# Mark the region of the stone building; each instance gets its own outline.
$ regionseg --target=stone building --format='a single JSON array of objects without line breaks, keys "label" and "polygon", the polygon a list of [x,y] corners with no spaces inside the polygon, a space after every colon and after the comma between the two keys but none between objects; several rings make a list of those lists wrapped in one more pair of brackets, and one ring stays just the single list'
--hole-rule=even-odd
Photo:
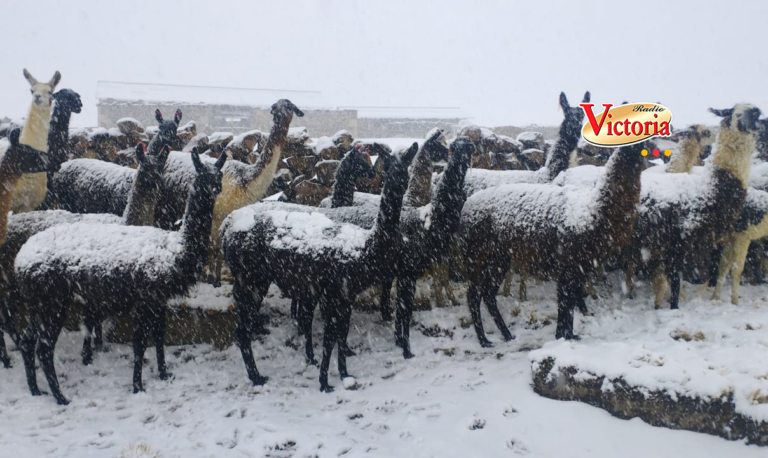
[{"label": "stone building", "polygon": [[214,132],[231,132],[235,134],[254,129],[265,131],[270,128],[272,121],[270,106],[280,98],[288,98],[305,112],[304,118],[295,118],[292,126],[305,126],[312,137],[330,136],[340,130],[348,130],[355,138],[422,137],[432,128],[439,127],[453,133],[462,119],[459,108],[369,107],[330,107],[319,91],[277,90],[169,85],[161,84],[137,84],[99,81],[97,95],[98,127],[113,127],[120,118],[133,117],[146,126],[156,124],[154,117],[155,109],[160,109],[165,116],[171,116],[178,107],[183,111],[183,121],[196,120],[198,132],[210,134]]}]

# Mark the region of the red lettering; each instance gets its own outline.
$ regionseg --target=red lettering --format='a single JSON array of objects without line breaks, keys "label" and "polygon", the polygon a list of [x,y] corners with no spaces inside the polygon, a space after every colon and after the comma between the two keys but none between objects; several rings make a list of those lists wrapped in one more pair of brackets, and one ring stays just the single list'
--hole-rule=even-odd
[{"label": "red lettering", "polygon": [[643,127],[641,123],[638,121],[636,121],[632,123],[632,134],[636,136],[638,136],[642,135],[643,131]]},{"label": "red lettering", "polygon": [[618,127],[622,127],[622,123],[620,122],[618,122],[614,124],[614,133],[618,136],[620,136],[627,132],[625,131],[624,133],[620,132],[619,133]]},{"label": "red lettering", "polygon": [[612,104],[602,104],[605,109],[599,123],[599,125],[591,108],[595,105],[591,103],[582,103],[580,105],[584,111],[586,115],[591,126],[595,136],[599,135],[601,129],[608,113],[608,111],[612,106]]},{"label": "red lettering", "polygon": [[663,121],[660,126],[659,135],[664,136],[668,136],[670,135],[669,124],[667,121]]}]

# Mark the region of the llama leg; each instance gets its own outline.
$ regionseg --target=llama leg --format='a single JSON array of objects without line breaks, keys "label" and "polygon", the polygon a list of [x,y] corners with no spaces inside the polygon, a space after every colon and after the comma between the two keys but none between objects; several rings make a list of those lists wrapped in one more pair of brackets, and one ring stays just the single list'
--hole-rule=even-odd
[{"label": "llama leg", "polygon": [[300,334],[304,336],[305,342],[305,354],[307,364],[318,365],[317,361],[314,354],[312,336],[312,326],[314,311],[314,305],[312,301],[307,299],[297,300],[298,314],[298,325]]},{"label": "llama leg", "polygon": [[413,276],[407,275],[398,278],[396,321],[396,332],[395,336],[396,344],[403,349],[403,355],[405,359],[409,359],[414,356],[410,349],[410,326],[413,310],[413,303],[415,294],[416,280]]},{"label": "llama leg", "polygon": [[567,340],[578,340],[578,336],[574,335],[574,310],[577,298],[582,298],[583,290],[583,285],[578,282],[578,278],[574,273],[564,272],[559,278],[557,284],[558,315],[557,320],[556,339],[563,338]]},{"label": "llama leg", "polygon": [[252,300],[250,291],[244,290],[240,284],[240,280],[236,279],[233,289],[233,294],[238,314],[238,321],[236,329],[236,343],[241,352],[248,376],[251,381],[254,385],[263,385],[268,379],[268,377],[261,376],[258,371],[256,366],[251,343],[251,333],[250,324],[251,320],[249,303],[250,305]]},{"label": "llama leg", "polygon": [[523,302],[527,301],[527,282],[528,276],[527,271],[523,265],[520,271],[519,301]]},{"label": "llama leg", "polygon": [[21,351],[28,385],[30,391],[33,396],[39,396],[43,394],[39,389],[36,376],[35,359],[35,351],[38,339],[38,337],[35,323],[30,322],[21,338],[19,347]]},{"label": "llama leg", "polygon": [[94,331],[94,351],[98,352],[102,352],[106,351],[104,346],[103,333],[103,322],[97,319]]},{"label": "llama leg", "polygon": [[40,337],[37,350],[38,358],[45,375],[52,394],[59,405],[65,405],[70,404],[61,391],[54,365],[54,352],[57,339],[60,332],[63,326],[63,316],[57,320],[58,322],[53,325],[52,329],[45,329],[46,335]]},{"label": "llama leg", "polygon": [[351,376],[348,372],[346,363],[346,359],[349,355],[344,349],[350,351],[347,346],[347,340],[350,327],[350,323],[352,310],[352,300],[348,299],[341,300],[340,315],[336,323],[338,327],[337,331],[338,339],[337,364],[339,375],[342,380]]},{"label": "llama leg", "polygon": [[[709,280],[708,287],[716,287],[720,275],[719,274],[722,270],[720,264],[723,253],[725,253],[724,246],[725,248],[725,243],[718,243],[716,247],[711,250],[710,255],[710,261]],[[719,299],[719,296],[716,298]]]},{"label": "llama leg", "polygon": [[444,286],[446,294],[449,300],[453,306],[458,306],[461,304],[456,297],[455,297],[450,278],[450,263],[446,260],[446,269],[444,279]]},{"label": "llama leg", "polygon": [[679,303],[681,280],[681,274],[680,269],[675,267],[670,271],[668,275],[670,283],[671,295],[670,304],[670,308],[674,310],[679,308]]},{"label": "llama leg", "polygon": [[499,288],[490,288],[483,295],[483,300],[497,327],[502,334],[505,341],[510,341],[514,339],[513,335],[509,330],[498,308],[496,298],[495,291]]},{"label": "llama leg", "polygon": [[10,368],[11,366],[10,358],[9,358],[6,347],[4,334],[2,330],[0,330],[0,360],[5,368]]},{"label": "llama leg", "polygon": [[509,297],[511,293],[511,288],[512,282],[514,275],[514,270],[511,265],[506,274],[503,285],[502,292],[502,296]]},{"label": "llama leg", "polygon": [[486,336],[483,327],[482,319],[480,311],[480,307],[481,297],[477,286],[470,282],[467,293],[467,301],[473,323],[480,345],[485,348],[490,348],[493,346]]},{"label": "llama leg", "polygon": [[144,354],[147,346],[148,335],[150,324],[147,316],[149,312],[144,310],[138,310],[134,317],[133,349],[134,353],[133,391],[133,393],[144,391],[142,379],[143,361]]},{"label": "llama leg", "polygon": [[445,260],[434,262],[429,273],[430,273],[432,280],[432,288],[431,286],[432,297],[434,298],[436,307],[443,307],[447,306],[443,292],[445,288]]},{"label": "llama leg", "polygon": [[[338,319],[333,311],[328,311],[324,324],[323,349],[323,354],[320,369],[319,382],[320,380],[320,390],[323,392],[329,393],[333,391],[333,387],[328,384],[328,373],[332,351],[338,339],[337,333],[338,327],[334,320]],[[332,307],[339,304],[331,304]]]},{"label": "llama leg", "polygon": [[155,312],[152,325],[153,337],[156,348],[156,354],[159,377],[162,380],[167,380],[173,376],[167,370],[164,351],[165,341],[166,317],[165,307],[161,307]]},{"label": "llama leg", "polygon": [[290,315],[292,319],[298,320],[299,314],[298,309],[299,305],[299,302],[297,298],[292,298],[291,301]]},{"label": "llama leg", "polygon": [[652,276],[652,284],[654,292],[654,303],[655,309],[660,309],[663,303],[664,298],[668,284],[664,272],[663,268],[660,266],[653,271]]},{"label": "llama leg", "polygon": [[746,236],[736,237],[734,245],[732,266],[731,304],[738,305],[739,299],[739,292],[742,275],[745,267],[746,259],[750,244],[750,240]]},{"label": "llama leg", "polygon": [[630,259],[627,260],[625,275],[625,285],[627,297],[630,299],[634,299],[634,285],[635,267],[635,263]]},{"label": "llama leg", "polygon": [[388,276],[384,278],[381,285],[382,289],[380,299],[380,309],[382,321],[387,322],[392,321],[392,315],[390,307],[390,303],[391,289],[394,282],[394,276]]},{"label": "llama leg", "polygon": [[723,284],[731,269],[733,261],[733,241],[729,236],[722,245],[721,252],[718,264],[716,281],[712,299],[717,300],[721,299]]},{"label": "llama leg", "polygon": [[82,360],[82,364],[87,366],[93,363],[93,357],[92,338],[96,321],[92,315],[86,310],[84,314],[85,335],[81,352]]}]

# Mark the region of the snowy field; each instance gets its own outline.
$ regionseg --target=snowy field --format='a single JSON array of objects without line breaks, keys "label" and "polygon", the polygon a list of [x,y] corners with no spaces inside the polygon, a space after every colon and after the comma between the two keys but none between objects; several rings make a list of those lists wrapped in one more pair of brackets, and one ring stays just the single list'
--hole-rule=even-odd
[{"label": "snowy field", "polygon": [[[264,311],[270,315],[272,334],[253,344],[261,373],[271,378],[264,388],[251,387],[236,346],[219,352],[207,345],[170,347],[167,354],[175,379],[164,383],[157,378],[153,349],[145,354],[151,363],[145,367],[146,394],[131,395],[131,347],[110,343],[110,352],[97,354],[91,367],[80,365],[81,333],[63,333],[57,349],[57,365],[64,392],[73,402],[64,408],[56,405],[51,397],[32,398],[28,393],[19,352],[11,352],[14,368],[0,371],[0,456],[113,457],[143,442],[163,457],[299,457],[314,456],[447,457],[500,456],[561,457],[766,457],[766,449],[692,432],[651,427],[639,420],[624,421],[583,403],[555,401],[540,397],[531,390],[531,350],[550,351],[571,346],[588,348],[625,344],[667,359],[668,373],[681,363],[681,369],[696,370],[704,359],[711,359],[726,382],[754,377],[753,390],[768,384],[768,306],[768,287],[742,286],[742,306],[709,302],[708,293],[686,283],[680,311],[653,311],[650,285],[639,285],[637,300],[627,300],[621,297],[618,277],[611,275],[607,284],[599,287],[600,299],[586,301],[595,316],[576,316],[576,331],[585,339],[580,343],[551,343],[556,313],[553,284],[529,285],[529,302],[520,303],[514,298],[501,298],[500,306],[517,337],[512,343],[502,343],[488,315],[483,319],[495,348],[479,348],[465,306],[415,313],[411,344],[416,357],[406,362],[393,343],[391,327],[383,325],[376,315],[354,313],[350,344],[359,355],[349,360],[350,371],[358,378],[355,389],[344,389],[331,364],[335,393],[319,393],[318,368],[303,364],[302,344],[288,315],[289,301],[276,295],[268,299]],[[316,343],[320,341],[320,319],[315,320]],[[768,405],[752,405],[753,410],[764,412]],[[41,387],[47,387],[41,371],[37,371]],[[673,339],[685,332],[694,339]]]}]

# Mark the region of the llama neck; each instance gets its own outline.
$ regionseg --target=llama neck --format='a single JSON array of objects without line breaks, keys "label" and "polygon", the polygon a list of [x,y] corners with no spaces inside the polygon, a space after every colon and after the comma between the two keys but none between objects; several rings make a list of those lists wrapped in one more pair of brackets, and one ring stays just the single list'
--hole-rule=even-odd
[{"label": "llama neck", "polygon": [[193,278],[200,273],[207,262],[211,231],[213,210],[216,198],[208,192],[201,192],[195,182],[190,191],[181,230],[183,242],[183,252],[178,262],[178,266],[187,278]]},{"label": "llama neck", "polygon": [[467,168],[460,160],[453,158],[443,175],[434,199],[428,240],[425,242],[430,249],[433,259],[439,258],[441,254],[445,252],[445,247],[450,245],[453,235],[458,229],[462,209],[467,197],[464,191],[464,184]]},{"label": "llama neck", "polygon": [[344,207],[353,205],[355,186],[355,179],[357,178],[352,171],[353,167],[349,162],[342,160],[342,161],[337,170],[334,183],[332,188],[331,205],[332,208]]},{"label": "llama neck", "polygon": [[38,106],[33,103],[30,109],[26,123],[22,130],[19,142],[22,144],[27,145],[44,152],[48,151],[48,137],[51,114],[51,107],[43,108]]},{"label": "llama neck", "polygon": [[123,215],[123,224],[131,226],[154,226],[154,216],[160,185],[160,174],[155,171],[157,166],[153,163],[157,158],[148,156],[143,163],[139,165]]},{"label": "llama neck", "polygon": [[385,183],[375,226],[365,253],[361,258],[364,269],[379,269],[385,266],[380,266],[378,261],[383,258],[385,254],[393,252],[393,247],[398,246],[399,226],[403,200],[404,188],[396,189],[400,187]]},{"label": "llama neck", "polygon": [[643,168],[642,146],[636,144],[624,147],[614,153],[606,165],[606,174],[604,180],[599,189],[596,222],[594,232],[610,241],[611,246],[622,247],[628,242],[632,234],[640,197],[641,185],[640,179]]},{"label": "llama neck", "polygon": [[22,175],[18,173],[11,171],[7,161],[0,155],[0,248],[4,245],[7,229],[9,212],[10,212],[13,199],[14,188]]},{"label": "llama neck", "polygon": [[256,163],[248,168],[248,172],[245,178],[247,183],[248,193],[252,203],[264,197],[273,180],[278,164],[281,159],[282,151],[286,142],[289,126],[292,119],[292,115],[274,116],[274,123],[270,131],[270,135],[264,148]]},{"label": "llama neck", "polygon": [[751,154],[755,147],[755,138],[753,134],[741,132],[735,129],[725,128],[721,128],[718,138],[716,151],[712,161],[712,166],[725,170],[730,173],[740,181],[743,188],[747,187],[749,180],[749,176],[751,160]]},{"label": "llama neck", "polygon": [[[560,127],[557,141],[548,155],[545,166],[549,172],[549,181],[553,180],[561,172],[569,168],[571,160],[571,152],[575,150],[577,146],[578,140],[578,129],[568,128],[567,120],[564,120]],[[573,135],[572,129],[577,133],[577,135]]]},{"label": "llama neck", "polygon": [[405,197],[405,205],[419,207],[426,205],[431,201],[431,190],[433,167],[430,155],[428,149],[428,145],[425,145],[418,153],[413,162],[411,174],[407,191]]},{"label": "llama neck", "polygon": [[689,137],[684,140],[681,144],[680,150],[671,158],[669,163],[666,168],[666,173],[690,173],[693,167],[700,156],[701,152],[701,144],[693,138]]}]

